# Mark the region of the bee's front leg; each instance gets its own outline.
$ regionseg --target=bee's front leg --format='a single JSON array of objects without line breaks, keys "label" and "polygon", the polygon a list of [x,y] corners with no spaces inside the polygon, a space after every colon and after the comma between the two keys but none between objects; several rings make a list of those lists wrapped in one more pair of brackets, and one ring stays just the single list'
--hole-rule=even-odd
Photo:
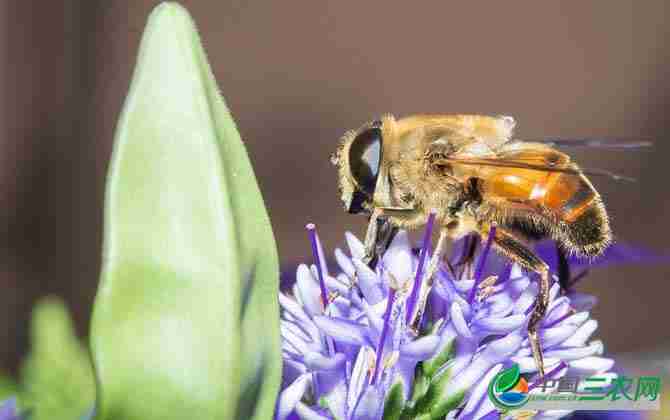
[{"label": "bee's front leg", "polygon": [[[539,289],[538,294],[528,325],[528,336],[533,356],[541,378],[543,378],[545,374],[543,354],[538,331],[539,325],[545,315],[549,302],[549,269],[546,263],[539,258],[520,241],[511,234],[502,229],[498,228],[494,238],[494,246],[506,256],[526,269],[532,271],[537,272],[540,276]],[[488,229],[479,233],[484,237],[488,237]]]},{"label": "bee's front leg", "polygon": [[382,211],[380,208],[375,208],[370,216],[364,241],[364,247],[365,253],[362,260],[367,266],[375,259],[377,250],[377,243],[379,227],[379,222]]},{"label": "bee's front leg", "polygon": [[415,212],[414,208],[388,207],[376,207],[373,211],[370,217],[365,237],[364,245],[365,253],[362,260],[367,266],[372,266],[378,257],[384,253],[399,230],[396,226],[389,222],[388,217],[402,217]]}]

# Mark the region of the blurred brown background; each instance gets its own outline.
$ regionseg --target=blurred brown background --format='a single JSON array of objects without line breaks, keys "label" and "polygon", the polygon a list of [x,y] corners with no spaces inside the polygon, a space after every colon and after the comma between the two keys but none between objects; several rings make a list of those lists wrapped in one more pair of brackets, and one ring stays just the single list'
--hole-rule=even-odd
[{"label": "blurred brown background", "polygon": [[[614,228],[619,239],[667,251],[670,204],[668,180],[670,81],[670,25],[666,23],[669,5],[663,0],[639,2],[592,1],[532,2],[425,2],[311,2],[201,1],[183,1],[197,20],[216,76],[245,139],[271,215],[283,262],[311,259],[303,224],[314,221],[328,249],[341,244],[345,228],[362,234],[363,221],[342,211],[328,157],[342,132],[382,113],[451,112],[504,113],[517,117],[519,136],[649,136],[658,142],[653,152],[575,154],[587,166],[602,167],[640,178],[638,185],[621,184],[595,179],[612,213]],[[64,296],[73,310],[82,336],[85,332],[99,272],[104,180],[116,122],[127,88],[145,18],[157,1],[120,0],[16,1],[0,2],[0,21],[4,30],[0,68],[0,226],[0,368],[13,369],[26,348],[28,315],[35,300],[48,293]],[[621,353],[654,348],[670,339],[666,319],[670,293],[669,266],[606,267],[595,271],[581,288],[602,299],[596,311],[608,350]]]}]

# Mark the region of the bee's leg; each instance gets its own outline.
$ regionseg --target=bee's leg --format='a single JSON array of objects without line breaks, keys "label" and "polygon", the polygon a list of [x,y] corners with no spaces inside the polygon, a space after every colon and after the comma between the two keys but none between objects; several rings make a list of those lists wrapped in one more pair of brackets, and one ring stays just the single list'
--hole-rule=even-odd
[{"label": "bee's leg", "polygon": [[379,229],[379,225],[381,213],[381,209],[376,208],[372,213],[369,220],[364,241],[364,250],[365,252],[362,261],[368,265],[375,259],[377,250],[377,238]]},{"label": "bee's leg", "polygon": [[561,245],[556,244],[557,260],[557,268],[559,283],[563,292],[567,292],[570,287],[571,274],[569,265],[567,257],[565,252]]},{"label": "bee's leg", "polygon": [[[549,269],[546,263],[537,256],[520,241],[510,233],[498,228],[494,240],[494,244],[496,248],[512,260],[528,270],[536,272],[540,275],[539,289],[538,294],[528,325],[528,336],[533,356],[541,378],[545,375],[544,363],[542,349],[538,333],[539,324],[545,315],[549,301]],[[485,238],[488,234],[488,229],[480,233]]]},{"label": "bee's leg", "polygon": [[414,212],[414,208],[386,207],[376,207],[372,213],[369,220],[364,242],[365,253],[362,261],[369,266],[373,266],[378,256],[384,253],[397,233],[398,228],[389,223],[386,217],[391,216],[402,217]]},{"label": "bee's leg", "polygon": [[412,318],[410,325],[415,331],[418,331],[420,322],[427,303],[427,299],[433,284],[434,279],[433,278],[439,267],[439,264],[443,257],[446,247],[446,243],[448,235],[448,230],[446,227],[442,227],[440,231],[439,237],[431,258],[427,267],[425,273],[421,287],[419,300],[416,311]]}]

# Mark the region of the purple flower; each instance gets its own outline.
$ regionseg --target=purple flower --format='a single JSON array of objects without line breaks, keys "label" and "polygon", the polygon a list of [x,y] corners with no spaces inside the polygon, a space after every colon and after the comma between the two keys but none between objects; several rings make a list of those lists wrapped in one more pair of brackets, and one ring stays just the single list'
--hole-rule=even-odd
[{"label": "purple flower", "polygon": [[22,418],[18,413],[17,407],[17,403],[16,398],[10,398],[1,403],[0,404],[0,420],[21,420]]},{"label": "purple flower", "polygon": [[[339,269],[337,274],[331,274],[313,225],[308,225],[316,265],[298,267],[291,294],[280,294],[282,346],[284,362],[284,377],[276,415],[277,419],[335,419],[428,418],[487,419],[501,417],[487,396],[487,385],[499,371],[516,363],[531,383],[538,378],[528,339],[526,328],[537,291],[535,282],[517,266],[507,263],[497,267],[493,258],[487,258],[489,243],[484,244],[475,264],[461,265],[453,259],[456,275],[445,266],[439,269],[430,289],[419,267],[430,258],[430,225],[419,253],[414,250],[406,232],[399,233],[373,270],[363,263],[364,246],[354,235],[346,233],[349,255],[336,248],[335,256]],[[564,375],[588,375],[610,371],[614,361],[602,357],[603,343],[589,340],[597,328],[597,322],[590,318],[589,310],[595,301],[592,297],[572,292],[565,296],[556,281],[551,288],[550,304],[540,331],[548,377],[558,378]],[[569,411],[538,412],[536,418],[551,419],[569,415]],[[461,255],[471,238],[455,245],[455,255]],[[420,295],[428,296],[425,311],[415,310],[421,303]]]}]

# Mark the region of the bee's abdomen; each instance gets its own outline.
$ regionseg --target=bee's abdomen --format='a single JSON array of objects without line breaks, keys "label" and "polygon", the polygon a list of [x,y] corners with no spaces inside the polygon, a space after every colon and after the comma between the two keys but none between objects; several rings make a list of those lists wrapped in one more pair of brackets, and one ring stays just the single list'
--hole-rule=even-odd
[{"label": "bee's abdomen", "polygon": [[[582,174],[554,172],[545,172],[529,170],[498,171],[487,179],[485,190],[486,198],[503,198],[512,205],[521,206],[521,214],[527,214],[519,219],[513,210],[505,222],[522,226],[522,231],[529,237],[539,237],[547,234],[557,240],[570,252],[584,256],[594,256],[600,254],[607,247],[611,240],[611,235],[608,218],[600,196],[588,180]],[[530,216],[531,224],[523,221]]]},{"label": "bee's abdomen", "polygon": [[544,206],[554,212],[558,216],[559,224],[557,239],[569,250],[577,254],[585,256],[595,256],[601,254],[611,241],[611,233],[607,213],[599,195],[587,179],[582,175],[562,173],[557,173],[549,175],[546,193],[541,201]]}]

